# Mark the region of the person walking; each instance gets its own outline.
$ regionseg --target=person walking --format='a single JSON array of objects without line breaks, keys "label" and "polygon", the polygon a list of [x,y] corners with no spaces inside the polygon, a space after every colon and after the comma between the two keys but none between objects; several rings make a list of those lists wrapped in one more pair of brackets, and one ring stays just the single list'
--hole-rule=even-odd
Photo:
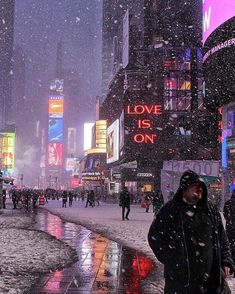
[{"label": "person walking", "polygon": [[62,208],[65,207],[66,209],[67,200],[68,194],[67,196],[67,192],[65,189],[62,193]]},{"label": "person walking", "polygon": [[[130,209],[130,195],[128,191],[126,186],[124,186],[123,189],[120,194],[120,200],[119,204],[122,208],[122,218],[124,222],[125,218],[127,220],[129,220],[128,215],[129,217]],[[125,212],[126,209],[126,214]]]},{"label": "person walking", "polygon": [[230,245],[232,256],[234,264],[235,264],[235,190],[232,191],[231,199],[226,202],[224,206],[224,215],[226,222],[226,230]]},{"label": "person walking", "polygon": [[162,192],[159,190],[155,193],[157,194],[153,193],[152,203],[153,207],[153,211],[156,215],[157,214],[163,205],[164,203]]},{"label": "person walking", "polygon": [[208,194],[206,185],[202,179],[197,174],[192,171],[185,171],[181,177],[179,187],[172,200],[171,200],[164,205],[156,216],[150,228],[148,235],[149,245],[160,262],[164,264],[164,269],[165,285],[164,294],[171,294],[175,293],[184,294],[200,294],[205,293],[209,294],[224,293],[222,287],[226,285],[225,280],[222,285],[222,269],[225,276],[233,272],[233,263],[228,241],[219,212],[216,207],[212,206],[208,201]]},{"label": "person walking", "polygon": [[15,188],[12,192],[12,199],[13,205],[13,209],[17,209],[17,203],[18,197],[16,189]]},{"label": "person walking", "polygon": [[146,204],[146,208],[145,212],[148,213],[149,212],[149,208],[151,203],[151,197],[149,193],[147,192],[145,192],[144,200],[145,206]]},{"label": "person walking", "polygon": [[69,193],[69,206],[72,206],[73,200],[73,195],[72,191],[67,192]]}]

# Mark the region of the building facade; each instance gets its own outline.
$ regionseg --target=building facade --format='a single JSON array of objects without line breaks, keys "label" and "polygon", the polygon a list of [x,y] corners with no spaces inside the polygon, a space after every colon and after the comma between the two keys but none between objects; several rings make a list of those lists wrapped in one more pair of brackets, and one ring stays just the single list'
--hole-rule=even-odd
[{"label": "building facade", "polygon": [[122,51],[121,65],[114,75],[109,83],[107,93],[101,107],[101,119],[107,119],[107,162],[110,173],[110,181],[114,181],[114,174],[119,176],[119,185],[126,184],[134,194],[160,189],[160,173],[164,160],[212,159],[217,156],[216,143],[213,139],[215,130],[205,127],[205,123],[210,119],[214,119],[213,114],[205,110],[203,103],[203,87],[202,64],[201,37],[200,31],[202,20],[202,5],[195,1],[179,1],[176,6],[172,1],[144,1],[144,16],[134,20],[131,15],[131,7],[123,12],[120,22],[119,48],[116,52]]},{"label": "building facade", "polygon": [[[204,50],[203,64],[205,80],[206,104],[207,108],[212,112],[218,114],[218,121],[216,122],[211,121],[211,124],[217,124],[216,126],[219,132],[219,136],[221,156],[221,162],[223,178],[223,193],[225,200],[229,195],[231,191],[235,188],[235,172],[234,163],[235,145],[234,126],[235,104],[235,74],[234,70],[235,50],[235,5],[234,1],[226,1],[225,6],[221,6],[219,2],[213,3],[213,1],[205,1],[203,9],[203,36]],[[220,13],[223,8],[223,14]]]},{"label": "building facade", "polygon": [[10,118],[10,114],[12,105],[11,101],[12,83],[12,65],[13,49],[14,27],[14,16],[15,0],[10,1],[4,0],[1,1],[0,14],[1,19],[0,28],[0,88],[0,101],[1,105],[0,114],[0,129],[3,129]]}]

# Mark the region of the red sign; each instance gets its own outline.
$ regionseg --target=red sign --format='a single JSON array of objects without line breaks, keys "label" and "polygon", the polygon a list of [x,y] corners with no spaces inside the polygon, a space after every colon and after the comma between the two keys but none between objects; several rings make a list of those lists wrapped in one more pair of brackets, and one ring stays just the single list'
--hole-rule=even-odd
[{"label": "red sign", "polygon": [[[151,117],[154,115],[158,116],[162,114],[162,105],[158,104],[149,105],[145,104],[139,104],[137,105],[128,105],[127,108],[127,114],[130,115],[137,115],[138,119],[136,120],[136,124],[137,128],[139,131],[138,133],[134,134],[133,139],[134,142],[140,144],[153,144],[156,142],[157,136],[155,133],[148,133],[142,131],[144,130],[146,131],[152,129],[154,124],[154,120],[152,118],[150,119],[146,118],[146,116],[151,115]],[[144,118],[140,118],[140,117],[144,115]]]},{"label": "red sign", "polygon": [[62,164],[62,150],[63,148],[61,143],[49,143],[48,148],[48,164],[51,166],[61,166]]}]

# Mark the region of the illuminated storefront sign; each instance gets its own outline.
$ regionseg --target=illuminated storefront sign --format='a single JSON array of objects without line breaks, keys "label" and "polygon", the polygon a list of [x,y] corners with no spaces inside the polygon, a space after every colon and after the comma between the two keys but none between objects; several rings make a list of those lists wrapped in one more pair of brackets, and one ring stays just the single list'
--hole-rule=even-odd
[{"label": "illuminated storefront sign", "polygon": [[[138,117],[136,120],[136,126],[138,131],[137,133],[133,135],[133,140],[135,143],[142,144],[150,143],[153,144],[155,143],[157,138],[157,134],[156,133],[152,133],[152,130],[154,126],[154,121],[152,117],[153,115],[154,115],[158,116],[162,114],[162,106],[158,104],[150,105],[143,104],[140,104],[136,105],[128,105],[127,108],[127,114],[130,115],[137,115]],[[143,116],[145,117],[141,119],[140,115]],[[147,118],[150,114],[152,116],[151,117]],[[150,131],[150,134],[149,132],[145,131]]]},{"label": "illuminated storefront sign", "polygon": [[48,164],[51,166],[61,166],[62,164],[62,151],[63,147],[62,144],[58,143],[49,143],[48,146]]},{"label": "illuminated storefront sign", "polygon": [[3,171],[4,169],[8,171],[9,173],[13,173],[14,172],[15,156],[15,133],[7,133],[1,132],[3,133],[0,133],[2,135],[1,142],[1,163]]},{"label": "illuminated storefront sign", "polygon": [[229,19],[235,16],[235,1],[233,0],[203,0],[203,43],[205,42],[207,38],[211,35],[213,31],[219,27],[222,24]]},{"label": "illuminated storefront sign", "polygon": [[52,142],[62,142],[63,140],[63,120],[61,119],[56,119],[52,118],[54,119],[49,119],[49,124],[48,131],[49,141]]},{"label": "illuminated storefront sign", "polygon": [[49,100],[49,117],[52,118],[62,118],[63,116],[63,100]]},{"label": "illuminated storefront sign", "polygon": [[105,179],[105,177],[103,174],[102,176],[100,172],[83,172],[82,175],[82,180],[89,180],[93,181],[91,180],[95,181]]}]

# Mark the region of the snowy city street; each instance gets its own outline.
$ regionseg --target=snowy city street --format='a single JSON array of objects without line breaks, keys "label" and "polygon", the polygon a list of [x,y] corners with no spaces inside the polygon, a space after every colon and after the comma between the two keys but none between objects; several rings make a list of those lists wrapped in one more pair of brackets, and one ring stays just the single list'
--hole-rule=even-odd
[{"label": "snowy city street", "polygon": [[0,0],[0,247],[0,294],[217,294],[235,294],[235,37],[235,0],[9,0]]}]

